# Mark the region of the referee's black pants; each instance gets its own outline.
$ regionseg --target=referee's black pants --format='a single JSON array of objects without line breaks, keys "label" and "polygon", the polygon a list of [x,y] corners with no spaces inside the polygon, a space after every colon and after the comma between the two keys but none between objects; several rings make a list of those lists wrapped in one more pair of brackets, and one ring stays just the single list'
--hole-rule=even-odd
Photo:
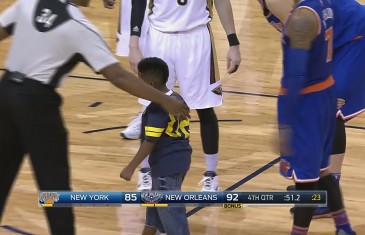
[{"label": "referee's black pants", "polygon": [[[56,93],[54,89],[33,80],[27,79],[21,84],[16,83],[8,79],[8,74],[0,82],[0,223],[4,211],[7,197],[14,181],[25,154],[29,153],[30,159],[32,165],[39,189],[47,191],[70,190],[70,176],[68,158],[68,143],[67,132],[64,126],[60,111],[61,97]],[[52,234],[61,235],[71,235],[75,234],[74,223],[74,217],[72,208],[45,208],[46,212]],[[37,208],[37,201],[27,203]]]}]

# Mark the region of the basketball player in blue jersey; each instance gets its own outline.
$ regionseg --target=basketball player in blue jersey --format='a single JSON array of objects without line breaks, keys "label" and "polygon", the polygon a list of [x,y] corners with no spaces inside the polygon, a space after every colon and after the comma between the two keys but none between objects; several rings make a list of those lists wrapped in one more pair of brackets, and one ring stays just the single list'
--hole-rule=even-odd
[{"label": "basketball player in blue jersey", "polygon": [[[295,180],[296,190],[325,190],[328,194],[328,206],[333,215],[337,235],[356,235],[350,225],[343,203],[340,187],[335,178],[328,170],[330,154],[332,150],[335,125],[336,103],[336,91],[332,74],[332,64],[333,26],[334,22],[333,11],[330,4],[330,0],[294,0],[295,5],[282,31],[283,65],[283,74],[280,94],[278,100],[278,117],[281,153],[280,172],[284,177]],[[309,226],[316,207],[296,207],[291,235],[308,235]]]},{"label": "basketball player in blue jersey", "polygon": [[[335,18],[334,26],[333,59],[333,75],[336,82],[335,85],[337,91],[338,103],[338,108],[334,141],[334,146],[332,151],[330,172],[335,176],[338,181],[340,180],[342,164],[345,155],[346,141],[345,122],[362,113],[365,109],[365,71],[364,63],[365,59],[365,7],[354,0],[337,0],[332,2],[332,6]],[[292,4],[292,0],[260,0],[264,14],[270,24],[274,26],[280,32],[288,16]],[[317,208],[313,218],[318,218],[331,217],[328,208]],[[287,189],[294,189],[290,185]]]}]

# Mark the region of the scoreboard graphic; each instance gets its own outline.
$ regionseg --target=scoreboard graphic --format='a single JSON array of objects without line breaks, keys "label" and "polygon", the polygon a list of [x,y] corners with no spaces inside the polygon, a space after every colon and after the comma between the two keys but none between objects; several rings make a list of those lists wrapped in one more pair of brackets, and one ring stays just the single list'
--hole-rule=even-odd
[{"label": "scoreboard graphic", "polygon": [[241,208],[245,206],[291,206],[295,205],[300,206],[318,206],[323,207],[327,206],[327,191],[308,191],[270,192],[192,192],[156,191],[134,192],[80,192],[58,191],[56,192],[39,192],[39,205],[43,207],[76,207],[80,206],[97,207],[103,206],[107,207],[116,206],[118,207],[123,206],[161,207],[202,206],[214,206],[226,208]]}]

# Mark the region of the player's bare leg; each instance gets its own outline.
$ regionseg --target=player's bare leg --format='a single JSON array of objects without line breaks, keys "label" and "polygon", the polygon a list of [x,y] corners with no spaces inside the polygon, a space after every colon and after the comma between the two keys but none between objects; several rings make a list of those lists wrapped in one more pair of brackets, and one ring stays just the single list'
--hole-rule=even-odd
[{"label": "player's bare leg", "polygon": [[206,109],[201,109],[197,110],[198,115],[200,120],[201,136],[206,163],[206,172],[204,173],[204,177],[200,183],[201,186],[203,184],[202,191],[218,191],[219,185],[219,179],[217,173],[218,158],[219,140],[219,130],[218,121],[217,117],[213,108]]}]

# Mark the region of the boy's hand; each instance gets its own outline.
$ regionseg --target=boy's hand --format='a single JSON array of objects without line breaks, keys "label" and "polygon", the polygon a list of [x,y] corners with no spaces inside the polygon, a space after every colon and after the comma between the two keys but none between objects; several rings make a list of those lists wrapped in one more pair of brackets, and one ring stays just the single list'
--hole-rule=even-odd
[{"label": "boy's hand", "polygon": [[135,169],[135,168],[132,167],[128,165],[129,166],[127,166],[121,171],[120,176],[121,178],[125,180],[130,181],[134,173]]}]

